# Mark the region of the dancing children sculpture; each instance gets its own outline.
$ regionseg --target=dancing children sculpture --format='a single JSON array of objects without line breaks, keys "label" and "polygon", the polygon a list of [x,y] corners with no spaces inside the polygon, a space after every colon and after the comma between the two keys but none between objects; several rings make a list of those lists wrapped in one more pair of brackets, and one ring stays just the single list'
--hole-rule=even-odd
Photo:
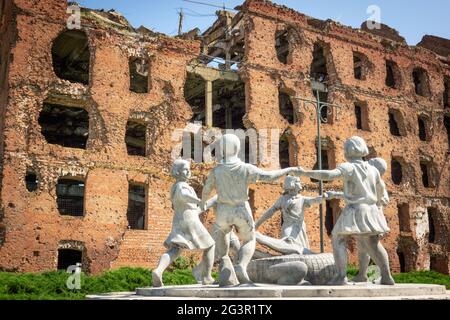
[{"label": "dancing children sculpture", "polygon": [[269,209],[256,223],[257,230],[262,224],[273,216],[277,211],[281,211],[282,215],[282,239],[277,239],[266,236],[256,231],[256,236],[257,242],[285,255],[296,254],[308,254],[312,253],[309,249],[309,242],[306,230],[306,225],[304,221],[304,209],[316,204],[320,204],[325,198],[321,196],[312,198],[303,196],[299,193],[303,190],[301,183],[300,178],[292,176],[288,176],[285,180],[284,185],[284,193],[277,201],[274,206]]},{"label": "dancing children sculpture", "polygon": [[[200,220],[199,215],[204,211],[200,207],[201,201],[197,196],[194,190],[187,182],[191,175],[190,170],[190,163],[185,160],[176,160],[173,165],[172,172],[172,176],[176,178],[176,183],[172,186],[170,196],[175,213],[173,219],[172,230],[164,244],[168,250],[161,258],[158,266],[152,273],[153,287],[163,287],[162,274],[173,261],[177,259],[183,249],[194,250],[204,250],[200,273],[203,285],[213,284],[214,280],[211,275],[214,259],[215,243],[210,234]],[[202,208],[207,209],[213,205],[214,199],[212,199]]]},{"label": "dancing children sculpture", "polygon": [[243,243],[239,250],[237,264],[235,267],[223,269],[222,275],[230,280],[220,282],[222,286],[242,283],[240,284],[252,283],[247,273],[247,267],[254,255],[256,243],[255,234],[255,226],[249,202],[248,191],[249,185],[261,181],[275,181],[280,178],[289,174],[299,174],[299,168],[291,168],[275,171],[265,171],[260,169],[253,165],[242,162],[238,156],[240,149],[240,139],[235,135],[231,134],[227,134],[222,137],[221,143],[224,149],[224,158],[222,162],[212,170],[208,177],[203,190],[202,200],[204,204],[215,188],[218,196],[216,215],[216,219],[214,227],[214,238],[216,242],[218,257],[222,263],[229,263],[229,258],[230,238],[228,235],[232,230],[235,227],[240,239]]},{"label": "dancing children sculpture", "polygon": [[[356,277],[351,281],[356,282],[368,282],[368,277],[367,273],[370,262],[370,256],[367,254],[368,250],[365,245],[365,242],[359,237],[355,237],[356,239],[358,254],[359,271]],[[380,158],[369,159],[368,163],[376,168],[379,172],[382,178],[387,170],[387,164],[385,160]],[[326,196],[331,199],[345,199],[344,193],[340,192],[327,192]],[[379,209],[380,217],[385,223],[386,220],[383,211],[383,207],[387,203],[378,202],[377,205]],[[383,198],[389,197],[387,195]],[[382,181],[383,185],[385,183]],[[380,239],[382,236],[380,234]],[[385,190],[387,192],[386,187]],[[387,221],[386,224],[387,227]]]},{"label": "dancing children sculpture", "polygon": [[389,201],[385,186],[377,169],[363,160],[369,153],[366,143],[361,137],[353,137],[345,142],[344,147],[345,156],[348,162],[341,164],[336,170],[309,171],[301,169],[302,175],[313,179],[329,181],[339,179],[344,179],[344,195],[346,206],[340,216],[332,232],[333,240],[333,251],[338,272],[338,276],[329,283],[333,285],[347,285],[347,258],[346,243],[349,237],[359,237],[361,243],[369,255],[381,270],[381,277],[380,284],[389,285],[395,284],[390,272],[388,254],[380,242],[380,236],[390,231],[385,220],[379,210],[379,205],[386,205]]}]

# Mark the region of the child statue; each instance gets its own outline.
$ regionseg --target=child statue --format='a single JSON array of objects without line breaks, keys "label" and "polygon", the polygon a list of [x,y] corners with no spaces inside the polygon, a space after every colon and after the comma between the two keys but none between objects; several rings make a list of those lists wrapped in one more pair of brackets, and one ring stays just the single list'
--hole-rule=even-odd
[{"label": "child statue", "polygon": [[281,211],[282,215],[282,239],[277,239],[266,236],[258,232],[256,234],[257,242],[285,255],[296,254],[308,254],[312,253],[309,249],[309,242],[306,230],[306,225],[304,221],[304,209],[316,204],[320,204],[325,198],[321,196],[312,198],[303,196],[299,193],[303,190],[300,178],[292,176],[288,176],[285,180],[284,185],[284,193],[277,201],[273,207],[263,214],[256,224],[256,230],[267,220],[271,218],[277,211]]},{"label": "child statue", "polygon": [[[183,249],[194,250],[204,250],[200,273],[203,285],[207,285],[215,283],[211,273],[214,261],[215,243],[210,234],[200,220],[199,215],[203,212],[200,208],[201,201],[197,196],[194,190],[187,182],[191,175],[190,168],[190,162],[183,160],[176,160],[173,165],[171,175],[176,179],[176,183],[172,186],[170,196],[175,213],[173,219],[172,230],[164,244],[168,250],[161,258],[158,266],[152,273],[153,287],[163,287],[162,274],[172,262],[178,258]],[[213,205],[214,198],[206,204],[205,209]]]},{"label": "child statue", "polygon": [[[366,253],[369,251],[365,243],[364,238],[359,237],[355,237],[357,244],[359,267],[359,271],[357,275],[353,280],[355,282],[367,282],[368,280],[367,274],[370,261],[370,256]],[[379,171],[382,178],[387,170],[387,164],[385,160],[380,158],[369,159],[368,163],[374,167]],[[345,199],[344,193],[340,192],[327,192],[326,196],[331,199]],[[379,209],[380,217],[388,230],[386,219],[383,212],[383,207],[387,204],[380,201],[377,205]],[[382,199],[389,199],[387,194],[382,197]],[[384,187],[385,193],[388,190]],[[384,185],[383,181],[380,182]],[[381,239],[382,235],[379,236]]]},{"label": "child statue", "polygon": [[352,137],[345,142],[344,149],[345,156],[348,162],[341,164],[336,170],[309,171],[302,169],[302,175],[313,179],[330,181],[343,178],[344,184],[344,195],[346,206],[340,216],[332,232],[333,240],[333,251],[339,275],[328,284],[335,285],[344,285],[348,284],[347,273],[347,257],[346,244],[349,237],[359,237],[369,255],[381,270],[381,277],[380,284],[389,285],[395,284],[390,272],[388,254],[380,242],[380,236],[390,231],[379,209],[379,205],[386,205],[389,201],[385,185],[380,176],[380,172],[374,167],[363,160],[369,153],[366,143],[361,137]]},{"label": "child statue", "polygon": [[[224,158],[222,162],[210,172],[204,187],[202,199],[204,204],[215,188],[218,196],[214,231],[217,248],[218,259],[225,265],[227,269],[222,269],[221,276],[228,274],[227,281],[220,282],[222,286],[241,283],[242,284],[252,283],[247,273],[247,267],[254,255],[256,243],[255,234],[255,226],[250,206],[248,193],[249,185],[261,181],[274,181],[289,174],[299,174],[299,168],[291,168],[274,171],[265,171],[253,165],[242,162],[238,156],[240,149],[240,140],[235,134],[227,134],[222,137],[221,144],[224,149]],[[229,235],[234,226],[243,244],[238,253],[237,265],[233,267],[229,262],[230,237]]]}]

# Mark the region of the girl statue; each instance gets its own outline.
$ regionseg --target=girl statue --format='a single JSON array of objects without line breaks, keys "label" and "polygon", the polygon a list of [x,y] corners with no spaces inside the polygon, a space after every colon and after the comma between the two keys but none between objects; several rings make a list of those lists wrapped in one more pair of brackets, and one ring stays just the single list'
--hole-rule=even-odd
[{"label": "girl statue", "polygon": [[[172,231],[163,245],[169,250],[161,257],[158,267],[152,273],[152,281],[154,287],[163,287],[162,274],[172,262],[178,258],[183,249],[192,250],[204,250],[200,273],[203,285],[207,285],[215,283],[211,273],[214,261],[215,243],[210,234],[200,220],[199,215],[204,211],[200,207],[201,201],[197,196],[194,190],[187,182],[191,175],[190,168],[190,162],[183,160],[176,160],[173,165],[172,170],[172,176],[176,179],[176,183],[172,186],[170,196],[175,213],[173,218]],[[214,202],[214,198],[205,205],[210,208]]]},{"label": "girl statue", "polygon": [[380,284],[389,285],[395,284],[390,272],[388,254],[380,242],[380,236],[390,231],[385,220],[378,207],[387,205],[389,198],[384,184],[377,169],[363,160],[369,153],[366,143],[361,137],[353,137],[345,142],[344,147],[345,156],[348,162],[342,164],[334,170],[311,171],[302,169],[302,175],[313,179],[329,181],[339,179],[344,180],[344,195],[346,206],[337,221],[332,233],[333,251],[339,275],[328,284],[335,285],[347,285],[347,257],[346,244],[349,237],[357,237],[368,254],[381,270],[381,277]]},{"label": "girl statue", "polygon": [[316,198],[305,197],[300,194],[302,187],[300,178],[292,176],[287,176],[284,183],[284,194],[278,200],[273,207],[268,210],[256,223],[256,228],[259,228],[264,222],[272,217],[277,211],[281,211],[282,215],[282,239],[275,239],[264,235],[258,232],[256,234],[257,242],[285,255],[296,254],[308,254],[312,252],[309,249],[309,242],[306,230],[306,225],[304,221],[304,209],[309,207],[315,204],[319,204],[323,201],[323,197],[314,197]]},{"label": "girl statue", "polygon": [[[358,252],[359,270],[358,275],[352,280],[355,282],[367,282],[368,278],[367,274],[370,261],[370,256],[367,254],[368,250],[365,245],[364,238],[356,237],[357,247]],[[379,172],[382,178],[387,170],[387,164],[385,160],[380,158],[369,159],[368,163],[376,168]],[[326,195],[329,199],[341,199],[345,200],[345,195],[341,192],[327,192]],[[381,201],[377,204],[379,208],[380,217],[383,221],[387,225],[386,219],[383,212],[383,206],[387,204]],[[380,240],[382,236],[380,233]],[[385,183],[382,181],[383,185]]]}]

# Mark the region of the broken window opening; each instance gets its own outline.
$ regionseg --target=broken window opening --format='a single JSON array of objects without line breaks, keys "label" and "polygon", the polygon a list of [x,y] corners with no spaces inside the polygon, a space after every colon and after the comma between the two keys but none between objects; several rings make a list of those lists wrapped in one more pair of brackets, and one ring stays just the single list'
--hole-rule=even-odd
[{"label": "broken window opening", "polygon": [[409,208],[409,204],[407,203],[397,204],[397,208],[399,220],[399,226],[400,232],[404,232],[407,233],[411,232],[410,219]]},{"label": "broken window opening", "polygon": [[[321,152],[322,166],[322,170],[329,170],[335,167],[335,163],[334,152],[333,148],[325,143],[323,143]],[[319,170],[319,163],[318,158],[314,166],[313,170]],[[316,183],[320,182],[319,181],[315,179],[311,179],[311,182]],[[330,183],[330,181],[323,181],[323,183]],[[317,147],[316,145],[316,151],[318,155]]]},{"label": "broken window opening", "polygon": [[41,132],[48,143],[58,145],[69,148],[86,149],[89,135],[89,114],[85,109],[76,107],[71,107],[44,102],[43,108],[39,117],[38,122],[41,127]]},{"label": "broken window opening", "polygon": [[432,166],[430,162],[426,161],[421,161],[420,164],[420,166],[422,174],[422,183],[425,188],[430,188],[434,187],[434,184],[432,180],[431,179],[432,175],[431,168]]},{"label": "broken window opening", "polygon": [[296,122],[296,118],[293,104],[291,98],[287,93],[280,91],[279,92],[279,107],[280,113],[283,117],[284,119],[288,121],[289,124],[293,124]]},{"label": "broken window opening", "polygon": [[138,121],[134,120],[129,120],[127,123],[126,128],[125,141],[128,155],[146,157],[146,137],[147,129],[146,125]]},{"label": "broken window opening", "polygon": [[146,206],[146,187],[141,185],[136,184],[129,182],[128,195],[128,203],[127,216],[129,229],[136,230],[145,230]]},{"label": "broken window opening", "polygon": [[399,79],[400,75],[399,74],[398,66],[395,62],[391,60],[387,60],[386,63],[386,77],[385,82],[386,86],[387,86],[394,89],[398,89],[400,80]]},{"label": "broken window opening", "polygon": [[427,209],[428,218],[429,226],[428,240],[430,244],[435,244],[437,239],[436,234],[436,229],[435,219],[437,216],[437,209],[432,207]]},{"label": "broken window opening", "polygon": [[280,137],[279,146],[279,156],[280,168],[283,169],[291,167],[290,154],[290,148],[289,137],[287,132],[286,132]]},{"label": "broken window opening", "polygon": [[250,154],[251,150],[250,145],[250,138],[247,136],[246,135],[245,142],[245,157],[244,162],[247,163],[251,163]]},{"label": "broken window opening", "polygon": [[448,273],[448,261],[445,255],[443,256],[432,255],[430,258],[430,270],[447,275]]},{"label": "broken window opening", "polygon": [[38,178],[35,172],[29,171],[27,171],[25,179],[26,187],[29,192],[35,192],[38,188]]},{"label": "broken window opening", "polygon": [[400,111],[391,109],[390,111],[389,109],[389,121],[390,133],[394,136],[403,136],[401,129],[403,124],[402,123],[402,119]]},{"label": "broken window opening", "polygon": [[310,75],[311,79],[315,80],[315,81],[323,83],[327,81],[328,80],[327,61],[325,56],[323,47],[319,44],[317,42],[314,46],[313,55],[313,59],[310,70]]},{"label": "broken window opening", "polygon": [[52,48],[53,66],[56,75],[60,78],[72,82],[81,83],[85,85],[89,85],[89,77],[90,55],[88,39],[85,32],[77,30],[69,30],[62,33],[54,40]]},{"label": "broken window opening", "polygon": [[437,273],[438,258],[435,256],[430,256],[430,270],[432,271],[436,271]]},{"label": "broken window opening", "polygon": [[400,251],[398,251],[397,254],[399,259],[400,271],[401,273],[405,273],[406,271],[406,261],[404,253]]},{"label": "broken window opening", "polygon": [[[192,132],[188,131],[184,131],[182,138],[182,146],[179,157],[187,160],[191,160],[197,162],[195,163],[200,163],[205,162],[204,155],[205,148],[209,146],[202,141],[202,135],[196,134]],[[216,160],[216,146],[211,151],[212,162]]]},{"label": "broken window opening", "polygon": [[336,200],[327,200],[326,203],[325,227],[326,229],[327,234],[330,238],[332,236],[332,232],[338,217],[339,209],[339,200],[334,199]]},{"label": "broken window opening", "polygon": [[423,116],[419,116],[418,119],[419,137],[420,140],[423,141],[429,141],[429,134],[428,125],[428,120],[427,118]]},{"label": "broken window opening", "polygon": [[358,80],[363,80],[365,79],[364,68],[364,62],[366,58],[361,54],[359,53],[354,52],[353,54],[354,74],[354,78]]},{"label": "broken window opening", "polygon": [[6,1],[4,0],[0,0],[0,26],[2,25],[5,12],[5,7]]},{"label": "broken window opening", "polygon": [[71,178],[59,178],[56,188],[57,203],[58,210],[61,215],[66,216],[80,217],[84,216],[84,205],[85,185],[84,181],[79,180]]},{"label": "broken window opening", "polygon": [[275,37],[275,44],[276,54],[278,59],[281,63],[286,64],[288,63],[288,58],[290,54],[289,34],[288,30],[280,30],[282,31],[277,31]]},{"label": "broken window opening", "polygon": [[364,162],[365,161],[369,161],[370,160],[378,157],[378,155],[374,147],[369,146],[368,148],[369,150],[369,154],[365,157],[363,157]]},{"label": "broken window opening", "polygon": [[[223,129],[245,129],[245,127],[243,119],[246,113],[245,100],[245,84],[241,81],[233,81],[220,79],[213,82],[212,89],[212,121],[211,126]],[[193,117],[191,122],[202,122],[202,125],[206,126],[206,98],[206,81],[198,75],[188,72],[184,89],[185,99],[191,107],[193,112]]]},{"label": "broken window opening", "polygon": [[403,177],[403,170],[400,161],[394,158],[391,162],[391,177],[394,184],[399,185],[402,183]]},{"label": "broken window opening", "polygon": [[185,83],[184,92],[185,99],[187,103],[191,106],[193,113],[193,117],[191,122],[202,122],[203,125],[205,125],[205,92],[206,82],[198,74],[188,72]]},{"label": "broken window opening", "polygon": [[245,98],[245,87],[244,82],[240,81],[216,80],[213,87],[213,126],[217,128],[226,129],[246,129],[243,120],[246,113]]},{"label": "broken window opening", "polygon": [[446,129],[448,141],[449,150],[450,152],[450,117],[448,116],[444,116],[444,125]]},{"label": "broken window opening", "polygon": [[[332,124],[333,122],[333,118],[330,114],[328,105],[322,105],[328,103],[328,92],[323,92],[319,91],[319,99],[322,107],[321,108],[321,119],[320,119],[322,124]],[[317,91],[313,90],[313,94],[315,98],[315,101],[317,98]]]},{"label": "broken window opening", "polygon": [[6,228],[5,226],[0,224],[0,249],[3,246],[6,240]]},{"label": "broken window opening", "polygon": [[249,199],[249,204],[252,212],[253,218],[256,222],[256,215],[257,207],[255,205],[255,190],[253,189],[249,189],[248,195]]},{"label": "broken window opening", "polygon": [[140,58],[130,58],[129,61],[130,88],[130,91],[137,93],[149,93],[149,63],[148,59]]},{"label": "broken window opening", "polygon": [[355,104],[355,109],[356,125],[357,129],[367,131],[369,131],[368,118],[368,109],[366,104],[356,103]]},{"label": "broken window opening", "polygon": [[76,266],[77,264],[81,264],[83,256],[82,251],[78,250],[70,249],[59,249],[58,252],[57,269],[60,270],[66,270],[70,267],[72,266]]},{"label": "broken window opening", "polygon": [[423,96],[425,97],[430,95],[430,93],[428,81],[428,77],[427,73],[424,69],[420,68],[415,68],[412,73],[415,87],[415,93],[418,95]]},{"label": "broken window opening", "polygon": [[450,77],[447,77],[447,75],[444,79],[444,87],[443,98],[443,102],[444,108],[450,108]]}]

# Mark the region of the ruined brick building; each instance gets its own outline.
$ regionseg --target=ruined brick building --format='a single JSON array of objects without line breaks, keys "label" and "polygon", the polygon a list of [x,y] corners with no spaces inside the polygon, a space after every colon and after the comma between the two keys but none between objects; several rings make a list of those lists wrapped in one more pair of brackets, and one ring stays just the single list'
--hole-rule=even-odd
[{"label": "ruined brick building", "polygon": [[[174,131],[194,121],[202,121],[205,127],[271,129],[280,129],[279,166],[316,167],[316,123],[313,110],[304,107],[299,97],[314,99],[312,83],[322,83],[321,100],[342,106],[339,112],[331,109],[322,115],[328,120],[322,126],[324,168],[332,168],[344,160],[342,145],[346,138],[355,135],[365,138],[371,149],[370,157],[381,156],[390,163],[385,179],[392,200],[385,213],[392,232],[384,239],[394,272],[429,269],[448,274],[450,267],[450,163],[450,40],[427,36],[416,46],[408,46],[399,33],[383,24],[380,30],[354,29],[329,20],[318,20],[265,0],[248,0],[234,13],[219,10],[217,22],[201,35],[197,29],[173,38],[144,28],[134,29],[118,12],[81,9],[81,29],[67,30],[67,2],[59,0],[0,0],[0,152],[1,156],[0,269],[10,271],[48,271],[82,261],[84,270],[93,273],[123,266],[153,267],[163,250],[162,243],[170,231],[172,214],[169,198],[171,153],[177,143],[171,139]],[[250,199],[257,218],[274,202],[281,192],[281,183],[252,185]],[[311,208],[305,215],[313,250],[319,249],[318,208]],[[331,200],[326,206],[324,225],[329,235],[343,204]],[[198,193],[212,163],[193,165],[194,179]],[[303,179],[306,194],[317,194],[317,182]],[[278,217],[265,226],[267,232],[277,234],[281,223]],[[327,183],[325,189],[340,189],[340,183]],[[219,58],[225,60],[218,68],[214,63]],[[325,250],[331,251],[328,235]],[[206,220],[211,221],[214,214],[210,212]]]}]

